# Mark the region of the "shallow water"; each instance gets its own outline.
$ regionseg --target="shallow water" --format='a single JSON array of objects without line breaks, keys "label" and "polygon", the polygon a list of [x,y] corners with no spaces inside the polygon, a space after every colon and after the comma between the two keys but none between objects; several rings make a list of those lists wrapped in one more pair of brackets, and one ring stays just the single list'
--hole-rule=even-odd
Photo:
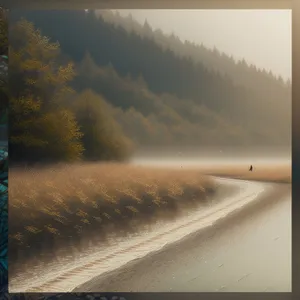
[{"label": "shallow water", "polygon": [[239,212],[232,218],[213,227],[209,227],[207,233],[199,231],[157,253],[146,256],[104,276],[99,276],[75,290],[93,292],[99,291],[130,292],[216,292],[291,292],[291,200],[290,195],[286,195],[289,189],[284,189],[285,196],[278,194],[279,188],[269,194],[267,204],[260,202],[256,205]]},{"label": "shallow water", "polygon": [[152,283],[146,287],[139,287],[142,291],[212,292],[216,291],[231,292],[291,292],[291,203],[290,198],[286,198],[273,207],[266,213],[258,215],[221,235],[213,238],[203,245],[197,243],[191,244],[188,254],[182,253],[180,257],[174,255],[172,264],[161,259],[162,270],[156,270],[157,274]]}]

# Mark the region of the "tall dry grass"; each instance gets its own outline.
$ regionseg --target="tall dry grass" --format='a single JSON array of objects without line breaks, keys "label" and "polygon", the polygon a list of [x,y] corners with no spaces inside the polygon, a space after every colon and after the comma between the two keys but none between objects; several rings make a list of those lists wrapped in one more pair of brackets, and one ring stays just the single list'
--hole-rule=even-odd
[{"label": "tall dry grass", "polygon": [[123,234],[132,230],[137,230],[144,224],[148,224],[157,218],[175,216],[183,207],[192,206],[205,201],[207,195],[214,192],[215,186],[211,178],[201,175],[198,170],[180,170],[154,169],[118,164],[79,164],[77,165],[57,165],[52,167],[24,169],[18,168],[10,169],[9,174],[9,250],[10,272],[13,272],[18,263],[35,258],[46,259],[50,256],[54,257],[58,249],[82,245],[86,242],[95,242],[105,238],[107,233],[113,231]]}]

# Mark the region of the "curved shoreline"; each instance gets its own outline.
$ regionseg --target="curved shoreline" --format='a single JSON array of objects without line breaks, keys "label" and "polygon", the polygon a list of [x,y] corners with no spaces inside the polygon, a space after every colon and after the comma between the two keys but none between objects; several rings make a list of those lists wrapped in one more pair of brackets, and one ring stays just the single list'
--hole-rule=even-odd
[{"label": "curved shoreline", "polygon": [[[144,277],[144,280],[154,280],[149,276],[143,274],[150,272],[152,275],[157,265],[155,262],[167,261],[179,254],[182,255],[195,243],[195,239],[203,241],[209,240],[214,238],[214,236],[219,235],[227,230],[231,227],[243,222],[253,216],[267,211],[266,210],[280,202],[282,198],[290,192],[290,184],[281,184],[277,183],[272,185],[272,189],[263,193],[254,200],[239,209],[235,210],[224,217],[217,220],[212,226],[208,226],[195,232],[188,234],[183,238],[169,245],[154,253],[150,253],[142,258],[138,258],[115,270],[98,276],[87,282],[75,288],[72,292],[94,292],[98,291],[113,292],[119,292],[143,291],[137,282],[140,282],[139,278]],[[149,292],[159,292],[156,290],[146,289]],[[161,290],[161,292],[169,290]]]}]

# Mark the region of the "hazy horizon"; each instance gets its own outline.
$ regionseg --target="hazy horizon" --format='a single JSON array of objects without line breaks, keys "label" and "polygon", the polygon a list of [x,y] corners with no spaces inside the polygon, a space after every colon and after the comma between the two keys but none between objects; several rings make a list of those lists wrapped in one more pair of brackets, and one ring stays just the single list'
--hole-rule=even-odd
[{"label": "hazy horizon", "polygon": [[[208,48],[215,48],[238,60],[245,59],[248,64],[253,64],[262,69],[271,70],[275,76],[282,76],[283,80],[291,79],[291,10],[286,9],[284,10],[174,10],[168,9],[153,10],[149,9],[145,10],[141,10],[137,9],[133,10],[117,10],[121,15],[125,16],[131,14],[134,19],[142,24],[147,20],[148,24],[154,29],[159,29],[168,34],[174,33],[183,41],[187,40],[198,44],[202,44]],[[195,32],[195,27],[199,29]]]},{"label": "hazy horizon", "polygon": [[247,148],[241,147],[219,147],[216,146],[212,147],[148,147],[138,150],[132,158],[132,163],[146,165],[165,165],[174,166],[178,165],[195,166],[206,164],[210,165],[237,164],[273,164],[277,165],[291,163],[291,148],[287,147],[251,147]]}]

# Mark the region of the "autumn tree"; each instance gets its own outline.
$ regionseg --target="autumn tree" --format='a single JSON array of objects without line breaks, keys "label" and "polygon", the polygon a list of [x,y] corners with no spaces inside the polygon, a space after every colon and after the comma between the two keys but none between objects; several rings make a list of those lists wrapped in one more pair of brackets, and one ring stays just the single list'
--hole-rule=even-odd
[{"label": "autumn tree", "polygon": [[9,74],[10,106],[10,119],[9,117],[10,136],[9,145],[10,143],[11,158],[14,160],[72,160],[80,158],[83,148],[80,142],[82,135],[72,112],[64,107],[64,101],[74,93],[68,85],[75,75],[72,63],[62,66],[58,65],[57,60],[60,54],[59,44],[50,42],[48,38],[42,35],[40,31],[35,28],[33,24],[23,19],[15,24],[12,28],[10,34],[10,70]]}]

